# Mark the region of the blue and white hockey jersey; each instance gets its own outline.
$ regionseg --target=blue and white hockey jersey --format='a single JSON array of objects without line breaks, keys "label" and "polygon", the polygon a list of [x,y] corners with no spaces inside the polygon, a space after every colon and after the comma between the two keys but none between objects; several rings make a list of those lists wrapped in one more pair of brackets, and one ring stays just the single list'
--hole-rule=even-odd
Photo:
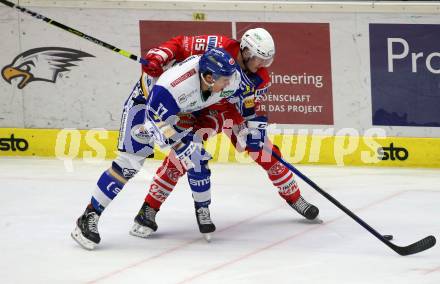
[{"label": "blue and white hockey jersey", "polygon": [[236,92],[239,88],[241,80],[240,72],[237,70],[232,76],[229,85],[220,92],[213,93],[206,99],[202,96],[199,69],[199,61],[201,56],[191,56],[184,61],[163,73],[157,81],[151,91],[147,101],[147,110],[145,128],[154,138],[161,147],[168,146],[172,146],[182,138],[188,131],[181,133],[175,126],[178,120],[178,115],[184,113],[190,113],[195,112],[210,106],[225,98],[232,99],[237,96]]}]

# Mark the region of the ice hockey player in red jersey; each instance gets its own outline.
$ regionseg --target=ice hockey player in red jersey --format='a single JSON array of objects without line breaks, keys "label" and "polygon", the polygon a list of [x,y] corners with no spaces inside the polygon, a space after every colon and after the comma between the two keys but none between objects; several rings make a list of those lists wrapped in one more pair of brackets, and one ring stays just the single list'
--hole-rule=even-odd
[{"label": "ice hockey player in red jersey", "polygon": [[[312,220],[318,216],[319,212],[318,208],[304,200],[291,171],[274,158],[263,151],[263,145],[281,156],[280,150],[268,140],[266,135],[267,117],[256,114],[256,107],[259,103],[261,97],[265,95],[270,85],[270,79],[267,69],[272,63],[275,53],[275,46],[271,34],[262,28],[255,28],[245,32],[240,41],[219,35],[178,36],[148,51],[145,57],[150,64],[143,66],[143,72],[153,77],[158,77],[163,71],[164,67],[175,61],[179,62],[194,54],[200,54],[214,47],[222,47],[233,56],[242,69],[242,83],[241,88],[243,93],[242,100],[238,101],[235,105],[225,100],[218,103],[204,110],[200,114],[181,117],[180,123],[183,128],[192,127],[196,129],[212,129],[211,133],[206,133],[206,138],[222,131],[230,138],[232,143],[239,151],[246,150],[255,161],[266,171],[269,178],[278,189],[278,193],[290,206],[307,219]],[[149,191],[139,212],[135,219],[130,234],[141,237],[147,237],[158,228],[155,217],[162,204],[170,194],[185,172],[172,152],[163,162],[159,168],[150,186]],[[207,210],[198,214],[196,205],[196,214],[198,223],[203,222],[213,223]]]}]

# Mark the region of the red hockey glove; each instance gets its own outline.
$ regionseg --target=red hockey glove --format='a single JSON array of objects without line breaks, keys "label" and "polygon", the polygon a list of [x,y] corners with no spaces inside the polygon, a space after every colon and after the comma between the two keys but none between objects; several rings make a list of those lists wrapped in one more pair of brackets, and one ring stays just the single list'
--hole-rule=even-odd
[{"label": "red hockey glove", "polygon": [[163,67],[167,62],[168,64],[168,53],[162,50],[157,48],[152,48],[154,49],[149,50],[145,58],[148,62],[148,64],[142,66],[143,72],[144,72],[153,77],[158,77],[164,72]]}]

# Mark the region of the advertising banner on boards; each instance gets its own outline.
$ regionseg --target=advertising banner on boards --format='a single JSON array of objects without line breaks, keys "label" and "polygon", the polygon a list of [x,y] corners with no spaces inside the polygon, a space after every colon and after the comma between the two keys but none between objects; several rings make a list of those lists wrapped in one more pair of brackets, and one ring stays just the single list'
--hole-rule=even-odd
[{"label": "advertising banner on boards", "polygon": [[247,29],[258,27],[262,27],[268,30],[274,38],[276,49],[275,61],[269,68],[269,73],[272,85],[262,102],[259,111],[267,113],[271,123],[288,124],[312,124],[333,125],[333,109],[330,50],[330,36],[328,23],[286,23],[210,22],[182,21],[140,21],[140,30],[141,50],[143,55],[149,49],[175,36],[181,35],[219,34],[232,37],[235,29],[238,40]]},{"label": "advertising banner on boards", "polygon": [[421,126],[440,127],[440,25],[426,24],[370,24],[369,28],[370,34],[370,54],[373,125],[400,126]]}]

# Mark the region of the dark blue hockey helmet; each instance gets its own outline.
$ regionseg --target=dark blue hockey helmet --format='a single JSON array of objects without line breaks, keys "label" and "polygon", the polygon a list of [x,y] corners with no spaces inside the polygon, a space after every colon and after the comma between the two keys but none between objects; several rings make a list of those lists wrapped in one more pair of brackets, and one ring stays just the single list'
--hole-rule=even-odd
[{"label": "dark blue hockey helmet", "polygon": [[221,48],[213,48],[208,51],[201,56],[199,63],[199,72],[202,74],[210,73],[215,79],[217,79],[222,76],[229,77],[233,75],[237,71],[237,66],[235,61],[228,52]]}]

